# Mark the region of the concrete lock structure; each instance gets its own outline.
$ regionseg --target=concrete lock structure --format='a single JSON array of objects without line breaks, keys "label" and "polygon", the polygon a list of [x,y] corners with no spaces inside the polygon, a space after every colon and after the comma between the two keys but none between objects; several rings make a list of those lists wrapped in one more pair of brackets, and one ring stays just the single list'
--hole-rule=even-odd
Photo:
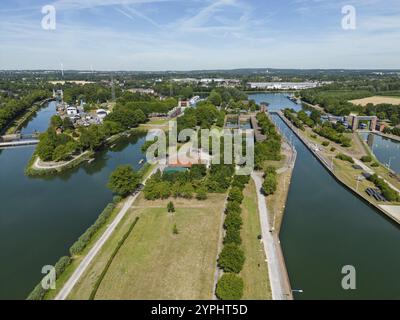
[{"label": "concrete lock structure", "polygon": [[360,121],[369,121],[370,123],[369,131],[375,131],[376,129],[378,118],[375,116],[350,116],[351,121],[352,125],[352,129],[353,131],[357,131],[358,130]]}]

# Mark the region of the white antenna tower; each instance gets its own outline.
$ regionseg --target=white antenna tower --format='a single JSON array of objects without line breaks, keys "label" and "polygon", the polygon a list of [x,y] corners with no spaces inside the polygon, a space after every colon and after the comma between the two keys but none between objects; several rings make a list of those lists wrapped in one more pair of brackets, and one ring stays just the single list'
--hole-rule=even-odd
[{"label": "white antenna tower", "polygon": [[64,72],[63,63],[61,63],[61,70],[62,78],[64,78]]}]

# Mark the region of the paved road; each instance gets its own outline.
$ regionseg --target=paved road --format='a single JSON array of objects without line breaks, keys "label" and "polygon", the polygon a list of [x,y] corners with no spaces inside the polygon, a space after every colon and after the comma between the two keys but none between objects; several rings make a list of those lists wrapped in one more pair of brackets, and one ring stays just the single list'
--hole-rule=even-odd
[{"label": "paved road", "polygon": [[265,254],[267,258],[269,276],[273,300],[286,300],[283,283],[283,277],[280,266],[280,262],[278,253],[277,248],[276,240],[270,232],[270,227],[269,218],[264,195],[262,193],[262,182],[263,184],[262,174],[256,172],[252,172],[252,178],[255,183],[257,191],[258,205],[260,218],[261,230],[264,247]]},{"label": "paved road", "polygon": [[[64,285],[64,286],[60,291],[55,298],[55,300],[66,300],[73,288],[79,280],[90,264],[91,262],[100,250],[104,244],[109,238],[117,226],[124,217],[129,209],[140,194],[140,192],[135,195],[128,198],[125,202],[122,208],[112,223],[108,226],[106,230],[103,234],[98,240],[81,262],[80,264]],[[155,173],[159,169],[163,169],[158,165],[152,172],[149,177]],[[145,182],[148,178],[144,182]]]}]

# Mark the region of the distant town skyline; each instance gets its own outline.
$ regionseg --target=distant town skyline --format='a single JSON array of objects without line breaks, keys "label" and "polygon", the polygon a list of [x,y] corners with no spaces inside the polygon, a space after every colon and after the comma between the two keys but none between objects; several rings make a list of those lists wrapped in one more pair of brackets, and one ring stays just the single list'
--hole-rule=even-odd
[{"label": "distant town skyline", "polygon": [[[33,69],[58,70],[62,68],[66,70],[92,70],[165,71],[220,70],[247,68],[295,69],[400,69],[400,2],[396,0],[294,0],[272,1],[216,0],[89,0],[85,1],[71,0],[48,1],[44,0],[10,1],[2,1],[0,12],[0,69]],[[41,9],[52,5],[55,9],[55,29],[44,29],[42,21],[48,11]],[[349,5],[355,9],[355,29],[346,30],[342,24]]]}]

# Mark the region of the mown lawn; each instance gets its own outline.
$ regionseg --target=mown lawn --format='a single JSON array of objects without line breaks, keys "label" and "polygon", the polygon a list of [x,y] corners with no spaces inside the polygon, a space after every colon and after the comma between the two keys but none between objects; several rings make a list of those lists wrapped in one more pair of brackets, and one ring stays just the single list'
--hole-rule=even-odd
[{"label": "mown lawn", "polygon": [[[215,266],[220,225],[223,213],[225,195],[210,195],[208,200],[202,202],[195,200],[173,200],[176,210],[175,214],[169,214],[166,209],[168,201],[147,201],[140,197],[110,240],[106,243],[105,247],[95,259],[79,284],[74,289],[71,299],[87,299],[97,278],[103,269],[113,249],[136,216],[140,217],[139,221],[115,257],[97,292],[96,299],[212,299]],[[173,227],[176,223],[179,234],[173,235]]]},{"label": "mown lawn", "polygon": [[242,238],[242,246],[245,253],[246,259],[241,275],[244,282],[244,289],[243,300],[267,300],[272,299],[272,296],[269,281],[267,264],[264,259],[266,259],[262,245],[258,239],[258,237],[261,233],[257,203],[256,188],[252,179],[244,191],[244,196],[245,196],[242,207],[243,227],[241,232]]}]

